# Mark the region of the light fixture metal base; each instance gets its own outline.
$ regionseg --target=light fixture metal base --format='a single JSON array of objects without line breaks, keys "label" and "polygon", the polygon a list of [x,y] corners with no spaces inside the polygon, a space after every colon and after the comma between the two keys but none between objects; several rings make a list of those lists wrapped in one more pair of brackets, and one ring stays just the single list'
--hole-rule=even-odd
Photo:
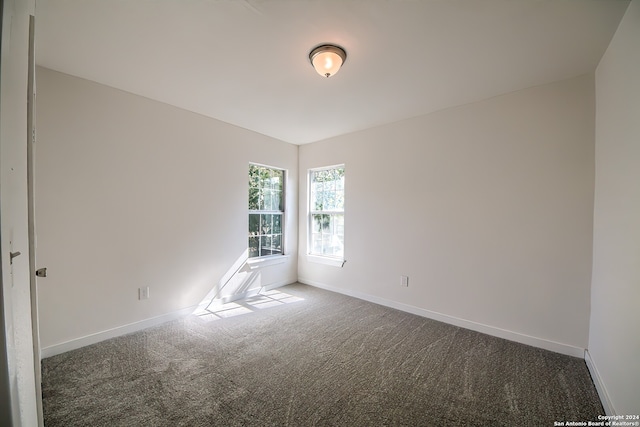
[{"label": "light fixture metal base", "polygon": [[[323,75],[328,78],[337,72],[346,60],[347,55],[345,50],[339,46],[331,44],[323,44],[318,46],[311,50],[309,54],[309,59],[312,65],[320,75]],[[324,72],[318,69],[318,65],[314,63],[314,59],[319,55],[328,53],[334,54],[341,58],[341,62],[337,70],[330,72]]]}]

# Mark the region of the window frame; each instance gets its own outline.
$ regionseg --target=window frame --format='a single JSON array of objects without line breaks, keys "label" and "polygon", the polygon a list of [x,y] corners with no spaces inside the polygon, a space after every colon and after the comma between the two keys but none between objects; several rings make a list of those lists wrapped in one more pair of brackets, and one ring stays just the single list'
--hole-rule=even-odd
[{"label": "window frame", "polygon": [[[249,167],[247,171],[247,178],[250,179],[251,166],[282,172],[282,187],[280,199],[281,210],[251,209],[247,209],[247,224],[246,229],[248,233],[247,242],[247,259],[250,264],[263,264],[265,260],[281,259],[284,260],[284,257],[289,257],[286,254],[285,234],[286,226],[286,215],[287,205],[286,201],[287,187],[287,180],[288,172],[286,169],[254,162],[249,162]],[[259,214],[261,219],[263,215],[280,215],[280,233],[260,234],[252,235],[250,230],[251,224],[251,215]],[[275,235],[280,235],[280,253],[272,253],[264,255],[250,256],[251,250],[250,239],[258,236],[259,240],[258,248],[261,248],[261,241],[263,236],[269,236],[273,237]],[[247,190],[247,207],[249,207],[252,186],[249,180]]]},{"label": "window frame", "polygon": [[[308,169],[307,174],[307,259],[312,262],[339,267],[343,267],[345,262],[344,243],[344,230],[343,233],[343,249],[341,255],[333,255],[321,254],[313,252],[313,243],[314,215],[328,215],[332,216],[339,215],[343,215],[343,226],[344,228],[345,208],[345,202],[343,199],[343,206],[342,210],[318,210],[312,205],[314,201],[312,199],[314,178],[313,177],[315,172],[337,169],[341,169],[346,176],[346,169],[345,164],[336,164],[334,165]],[[344,185],[342,190],[344,198],[345,190]]]}]

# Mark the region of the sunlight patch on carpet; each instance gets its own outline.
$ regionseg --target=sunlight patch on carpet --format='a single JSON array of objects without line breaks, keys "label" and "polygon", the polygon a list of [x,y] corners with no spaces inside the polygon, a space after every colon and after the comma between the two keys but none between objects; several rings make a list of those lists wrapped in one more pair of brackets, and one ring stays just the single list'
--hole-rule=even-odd
[{"label": "sunlight patch on carpet", "polygon": [[209,304],[200,306],[193,314],[202,320],[207,321],[211,321],[248,314],[261,310],[293,303],[304,300],[305,299],[274,289],[273,289],[245,299],[222,304]]}]

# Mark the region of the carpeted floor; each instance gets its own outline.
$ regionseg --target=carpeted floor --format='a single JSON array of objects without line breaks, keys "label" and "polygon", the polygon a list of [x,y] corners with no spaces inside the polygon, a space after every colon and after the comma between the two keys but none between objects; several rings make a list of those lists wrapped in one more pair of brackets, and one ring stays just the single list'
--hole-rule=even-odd
[{"label": "carpeted floor", "polygon": [[584,361],[496,338],[297,283],[273,291],[268,295],[230,306],[217,313],[191,317],[110,340],[43,360],[43,397],[45,426],[463,426],[472,425],[503,426],[553,426],[555,421],[591,421],[604,412]]}]

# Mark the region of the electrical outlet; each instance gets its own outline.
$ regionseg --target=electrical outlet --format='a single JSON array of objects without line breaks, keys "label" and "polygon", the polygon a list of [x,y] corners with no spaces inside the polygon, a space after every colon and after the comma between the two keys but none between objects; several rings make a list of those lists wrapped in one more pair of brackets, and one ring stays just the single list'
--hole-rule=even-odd
[{"label": "electrical outlet", "polygon": [[150,289],[147,285],[147,287],[143,287],[139,288],[139,300],[143,300],[151,298],[150,297]]},{"label": "electrical outlet", "polygon": [[409,281],[409,280],[408,276],[401,276],[401,286],[406,287],[408,287]]}]

